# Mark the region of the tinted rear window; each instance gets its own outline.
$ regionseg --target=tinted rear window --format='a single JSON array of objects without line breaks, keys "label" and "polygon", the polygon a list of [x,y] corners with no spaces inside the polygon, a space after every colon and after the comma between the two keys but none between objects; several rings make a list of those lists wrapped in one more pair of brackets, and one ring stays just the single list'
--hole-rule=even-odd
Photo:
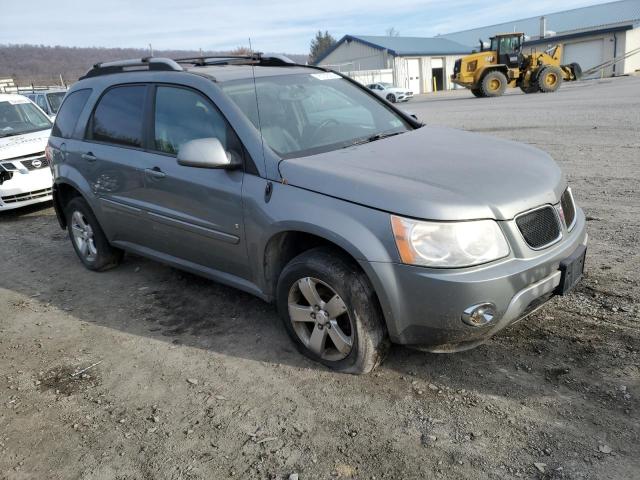
[{"label": "tinted rear window", "polygon": [[91,93],[91,89],[83,89],[70,93],[64,101],[56,117],[55,123],[52,132],[52,136],[70,138],[73,133],[79,117]]},{"label": "tinted rear window", "polygon": [[103,95],[94,112],[91,124],[91,138],[97,141],[135,147],[142,147],[143,116],[146,86],[140,85],[114,87]]}]

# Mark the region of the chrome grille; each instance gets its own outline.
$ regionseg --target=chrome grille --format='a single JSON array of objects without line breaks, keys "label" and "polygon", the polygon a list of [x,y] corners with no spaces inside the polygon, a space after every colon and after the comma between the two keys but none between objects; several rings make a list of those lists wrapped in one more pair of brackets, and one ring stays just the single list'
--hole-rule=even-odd
[{"label": "chrome grille", "polygon": [[545,206],[520,215],[516,219],[516,223],[526,242],[532,249],[541,249],[554,243],[560,239],[561,235],[560,225],[558,216],[554,208],[550,206]]},{"label": "chrome grille", "polygon": [[568,187],[563,194],[561,198],[561,205],[564,217],[565,224],[568,230],[572,229],[575,219],[575,207],[571,191]]},{"label": "chrome grille", "polygon": [[32,200],[45,197],[52,195],[52,189],[50,188],[43,189],[14,195],[4,196],[0,197],[5,204],[17,203],[19,202]]}]

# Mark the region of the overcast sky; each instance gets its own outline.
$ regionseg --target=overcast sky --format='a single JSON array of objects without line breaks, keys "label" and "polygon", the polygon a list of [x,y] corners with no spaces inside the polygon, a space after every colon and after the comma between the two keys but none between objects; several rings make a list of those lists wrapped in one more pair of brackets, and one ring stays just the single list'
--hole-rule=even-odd
[{"label": "overcast sky", "polygon": [[13,0],[0,0],[0,44],[19,43],[74,46],[146,47],[149,42],[155,48],[221,50],[247,45],[250,36],[254,50],[272,52],[307,53],[310,40],[318,29],[327,30],[338,39],[345,34],[382,35],[392,26],[404,36],[430,36],[603,2],[595,0],[540,0],[525,2],[521,0],[322,0],[311,1],[281,0],[240,0],[228,1],[206,0],[100,0],[71,1],[67,0],[30,0],[26,3]]}]

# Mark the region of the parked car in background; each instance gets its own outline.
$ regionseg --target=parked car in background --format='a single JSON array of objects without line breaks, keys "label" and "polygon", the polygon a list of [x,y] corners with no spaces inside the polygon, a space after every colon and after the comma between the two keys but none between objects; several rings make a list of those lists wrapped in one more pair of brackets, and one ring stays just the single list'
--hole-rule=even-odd
[{"label": "parked car in background", "polygon": [[61,227],[66,229],[79,259],[88,269],[98,271],[117,266],[126,250],[228,284],[276,304],[286,330],[301,352],[339,372],[366,373],[382,361],[390,342],[424,347],[436,352],[453,352],[475,347],[516,321],[522,320],[556,294],[568,293],[582,277],[587,243],[586,222],[558,165],[545,153],[530,146],[453,129],[425,126],[351,79],[321,68],[297,65],[283,58],[251,57],[185,59],[181,65],[170,59],[145,59],[98,64],[70,89],[57,117],[48,146],[54,173],[54,203]]},{"label": "parked car in background", "polygon": [[367,87],[381,97],[386,99],[392,103],[401,102],[406,102],[413,98],[413,92],[404,88],[396,87],[389,83],[380,82],[380,83],[369,84]]},{"label": "parked car in background", "polygon": [[45,155],[45,149],[52,125],[46,114],[30,100],[21,95],[13,94],[0,94],[0,211],[12,209],[35,203],[51,200],[52,190],[52,177],[48,161]]},{"label": "parked car in background", "polygon": [[21,94],[27,97],[35,103],[53,120],[54,120],[66,93],[66,89],[51,89],[41,91],[39,90],[31,92],[21,92]]}]

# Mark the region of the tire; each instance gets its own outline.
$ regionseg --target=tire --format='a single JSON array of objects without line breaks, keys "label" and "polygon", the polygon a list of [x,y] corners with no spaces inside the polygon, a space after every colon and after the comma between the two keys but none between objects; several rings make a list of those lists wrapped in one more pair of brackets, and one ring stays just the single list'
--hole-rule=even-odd
[{"label": "tire", "polygon": [[539,86],[536,82],[532,82],[528,87],[520,86],[520,89],[526,94],[538,93],[540,90]]},{"label": "tire", "polygon": [[503,95],[506,89],[508,81],[505,75],[499,71],[495,70],[489,72],[483,77],[480,88],[484,96],[489,97],[495,97]]},{"label": "tire", "polygon": [[481,89],[479,88],[475,89],[470,89],[472,94],[476,97],[479,98],[483,98],[484,96],[484,95]]},{"label": "tire", "polygon": [[563,81],[563,75],[562,71],[559,67],[553,66],[547,66],[542,69],[538,75],[537,82],[539,84],[540,90],[545,93],[551,93],[557,91],[560,87]]},{"label": "tire", "polygon": [[388,94],[386,97],[387,100],[392,103],[396,103],[396,98],[394,94]]},{"label": "tire", "polygon": [[105,271],[118,265],[123,257],[123,251],[111,246],[91,209],[85,200],[78,196],[69,202],[64,210],[67,222],[67,228],[71,242],[76,253],[81,261],[87,269],[95,271]]},{"label": "tire", "polygon": [[[355,374],[367,374],[383,361],[390,345],[384,320],[376,295],[366,276],[357,265],[333,249],[322,247],[309,250],[292,259],[284,268],[279,279],[276,293],[278,310],[288,334],[302,354],[339,372]],[[291,312],[295,312],[295,321]]]}]

